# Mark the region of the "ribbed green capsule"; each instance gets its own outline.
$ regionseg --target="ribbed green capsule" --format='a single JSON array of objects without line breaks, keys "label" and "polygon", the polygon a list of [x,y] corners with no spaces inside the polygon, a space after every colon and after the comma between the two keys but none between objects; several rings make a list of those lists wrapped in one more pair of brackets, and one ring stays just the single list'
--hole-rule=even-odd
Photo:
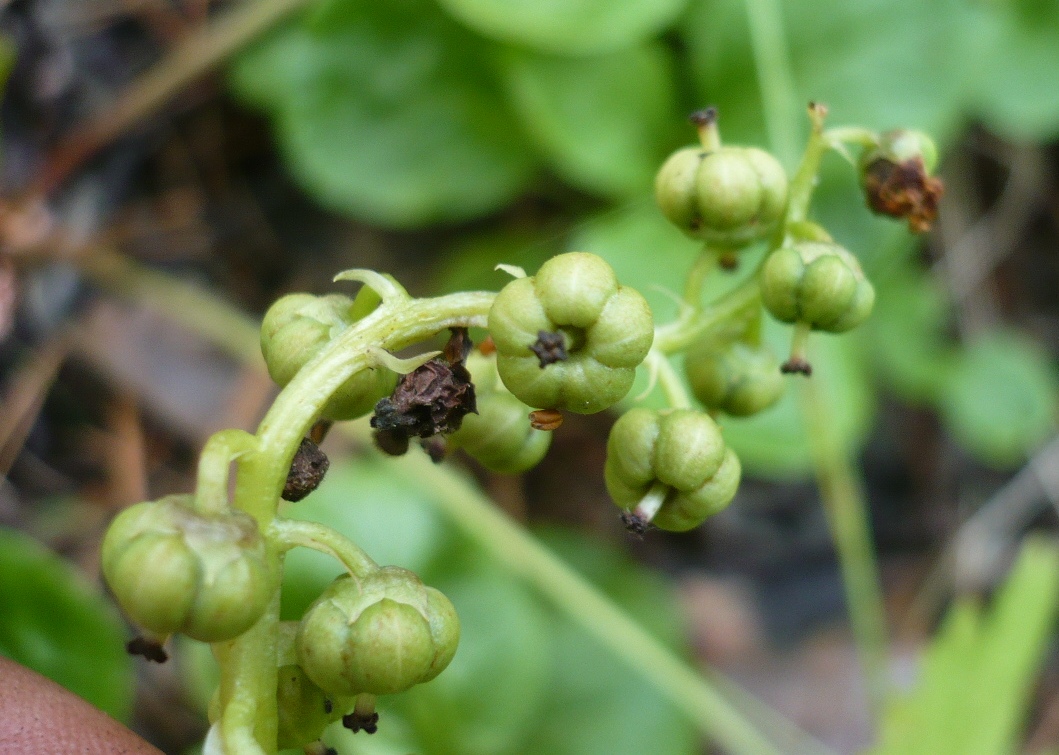
[{"label": "ribbed green capsule", "polygon": [[[327,343],[355,321],[355,315],[364,310],[361,299],[375,294],[365,287],[355,300],[340,294],[321,296],[302,293],[289,294],[276,301],[265,314],[261,330],[261,348],[270,376],[280,387],[285,387],[305,364],[315,357]],[[334,420],[348,420],[369,414],[379,400],[392,392],[397,380],[396,374],[382,367],[374,367],[356,373],[337,390],[322,412],[323,417]]]},{"label": "ribbed green capsule", "polygon": [[206,643],[233,639],[250,628],[262,615],[271,596],[269,572],[264,543],[254,518],[236,510],[222,515],[205,515],[193,509],[191,496],[178,495],[138,504],[123,511],[110,526],[104,539],[101,556],[103,573],[123,610],[135,623],[161,636],[179,632]]},{"label": "ribbed green capsule", "polygon": [[710,151],[702,147],[690,147],[679,150],[670,156],[657,174],[655,184],[656,198],[663,215],[688,235],[726,249],[737,249],[768,236],[782,217],[786,206],[788,182],[784,169],[772,155],[760,149],[732,146]]},{"label": "ribbed green capsule", "polygon": [[[636,290],[619,284],[612,268],[600,256],[576,252],[556,256],[542,266],[536,276],[513,280],[500,291],[489,313],[488,327],[496,346],[498,373],[506,388],[529,407],[566,410],[584,415],[599,412],[620,401],[630,390],[637,366],[646,358],[655,334],[649,305]],[[561,354],[552,360],[540,357],[546,350],[542,336],[561,344]]]},{"label": "ribbed green capsule", "polygon": [[367,693],[379,695],[397,693],[434,678],[448,665],[456,651],[459,638],[459,622],[451,602],[440,592],[424,585],[413,572],[396,567],[384,567],[360,578],[344,575],[335,580],[310,608],[301,621],[296,641],[299,663],[311,680],[328,694],[348,696]]},{"label": "ribbed green capsule", "polygon": [[536,466],[543,458],[551,444],[551,433],[533,428],[529,418],[530,408],[507,390],[498,380],[495,356],[485,356],[475,350],[468,358],[466,365],[472,376],[476,391],[477,413],[465,416],[460,428],[446,437],[450,445],[462,449],[491,471],[509,474],[521,473]]},{"label": "ribbed green capsule", "polygon": [[857,259],[844,248],[833,242],[799,241],[780,248],[770,255],[761,272],[760,283],[763,303],[772,315],[781,321],[791,323],[799,322],[808,324],[812,329],[838,333],[847,331],[862,323],[871,313],[875,298],[874,289],[865,276]]},{"label": "ribbed green capsule", "polygon": [[767,347],[751,345],[741,341],[720,345],[707,340],[691,346],[685,357],[685,370],[693,394],[707,408],[734,416],[750,416],[771,407],[782,397],[785,386],[779,367],[779,362]]},{"label": "ribbed green capsule", "polygon": [[664,486],[665,495],[660,508],[652,516],[651,523],[664,530],[686,531],[699,525],[709,516],[723,510],[733,499],[740,480],[741,468],[735,453],[727,447],[716,423],[706,414],[691,410],[672,410],[664,411],[636,408],[623,415],[614,425],[608,439],[604,477],[609,494],[620,508],[633,513],[649,492]]}]

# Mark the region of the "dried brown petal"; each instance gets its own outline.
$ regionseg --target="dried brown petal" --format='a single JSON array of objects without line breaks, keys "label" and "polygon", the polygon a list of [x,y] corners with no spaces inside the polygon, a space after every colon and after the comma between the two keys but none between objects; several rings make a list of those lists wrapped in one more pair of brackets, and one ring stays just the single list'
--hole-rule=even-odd
[{"label": "dried brown petal", "polygon": [[538,357],[541,369],[553,363],[568,360],[568,355],[566,349],[565,340],[562,334],[541,330],[538,334],[538,340],[528,347]]},{"label": "dried brown petal", "polygon": [[927,232],[936,218],[940,199],[944,191],[942,180],[927,174],[922,158],[917,156],[898,164],[885,158],[879,158],[868,165],[863,174],[863,186],[868,205],[874,212],[896,218],[907,219],[909,229],[914,233]]},{"label": "dried brown petal", "polygon": [[319,486],[329,468],[329,460],[317,444],[308,438],[303,438],[290,467],[282,494],[282,498],[287,501],[294,502],[302,500]]},{"label": "dried brown petal", "polygon": [[377,727],[379,716],[377,712],[373,712],[369,714],[362,714],[355,711],[342,717],[342,722],[343,726],[356,733],[362,730],[369,734],[373,734],[377,732]]},{"label": "dried brown petal", "polygon": [[128,654],[141,656],[147,660],[162,664],[168,660],[168,655],[161,644],[154,640],[148,639],[144,637],[135,637],[126,644],[126,650]]}]

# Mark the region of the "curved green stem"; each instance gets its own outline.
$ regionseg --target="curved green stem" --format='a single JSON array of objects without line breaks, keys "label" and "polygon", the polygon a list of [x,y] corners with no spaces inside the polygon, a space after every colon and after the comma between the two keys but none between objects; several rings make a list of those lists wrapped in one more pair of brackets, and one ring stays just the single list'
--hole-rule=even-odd
[{"label": "curved green stem", "polygon": [[220,514],[228,509],[228,493],[229,469],[232,461],[257,449],[257,438],[247,432],[236,429],[226,429],[213,434],[208,440],[199,456],[195,497],[195,506],[205,513]]},{"label": "curved green stem", "polygon": [[816,103],[810,103],[808,110],[811,126],[811,132],[800,164],[790,184],[788,198],[788,207],[785,225],[806,220],[808,211],[816,184],[821,161],[829,146],[824,134],[823,126],[826,115],[826,108]]},{"label": "curved green stem", "polygon": [[635,508],[632,513],[642,521],[647,524],[652,521],[664,503],[667,496],[670,492],[670,487],[659,481],[656,481],[649,490],[647,494],[642,498]]},{"label": "curved green stem", "polygon": [[268,536],[276,542],[282,552],[298,546],[310,548],[330,555],[340,562],[355,577],[362,577],[379,568],[376,562],[369,557],[362,549],[350,540],[334,530],[318,523],[293,519],[277,519],[270,525]]},{"label": "curved green stem", "polygon": [[682,351],[696,341],[707,336],[730,337],[734,339],[745,330],[752,318],[760,307],[760,293],[755,275],[713,303],[697,311],[689,310],[672,323],[657,328],[652,348],[666,354]]}]

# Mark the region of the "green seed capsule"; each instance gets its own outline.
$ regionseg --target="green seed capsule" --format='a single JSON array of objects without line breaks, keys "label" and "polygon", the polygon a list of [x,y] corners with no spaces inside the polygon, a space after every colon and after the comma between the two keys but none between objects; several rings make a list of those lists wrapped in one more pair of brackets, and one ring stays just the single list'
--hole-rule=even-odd
[{"label": "green seed capsule", "polygon": [[461,448],[487,468],[493,471],[510,474],[518,474],[534,467],[542,460],[551,443],[551,433],[532,428],[529,417],[530,408],[512,394],[505,391],[489,391],[477,394],[478,413],[465,416],[461,428],[447,437],[452,446]]},{"label": "green seed capsule", "polygon": [[738,458],[726,445],[715,422],[706,414],[690,410],[660,411],[638,408],[625,413],[614,425],[609,436],[604,474],[608,492],[619,507],[633,513],[648,494],[662,488],[664,497],[656,512],[650,512],[650,521],[660,529],[684,531],[699,525],[709,516],[725,508],[732,500],[738,487],[741,471]]},{"label": "green seed capsule", "polygon": [[343,712],[352,706],[352,699],[328,697],[326,693],[310,680],[302,668],[296,664],[283,665],[278,669],[277,680],[278,745],[281,750],[302,747],[319,739],[328,725],[342,717]]},{"label": "green seed capsule", "polygon": [[[366,287],[355,301],[338,294],[319,296],[301,293],[287,295],[276,301],[265,314],[261,332],[261,348],[270,375],[279,386],[285,387],[305,364],[315,357],[326,344],[354,321],[354,313],[367,308],[361,305],[362,299],[374,294]],[[371,413],[378,400],[390,394],[396,384],[396,374],[380,366],[356,373],[338,389],[321,413],[323,417],[334,420],[349,420]]]},{"label": "green seed capsule", "polygon": [[786,174],[779,162],[768,153],[755,148],[721,147],[711,152],[701,147],[689,147],[677,151],[664,163],[655,180],[656,198],[664,216],[690,236],[723,248],[737,249],[768,236],[782,217],[785,209],[788,183]]},{"label": "green seed capsule", "polygon": [[329,694],[352,696],[363,693],[380,695],[401,692],[433,678],[445,668],[454,656],[459,641],[459,622],[451,602],[435,589],[424,586],[415,573],[396,567],[385,567],[360,578],[345,575],[335,580],[305,614],[298,632],[297,647],[301,666],[312,680]]},{"label": "green seed capsule", "polygon": [[102,546],[102,568],[107,581],[126,614],[139,625],[161,636],[179,632],[206,643],[233,639],[250,628],[263,613],[271,595],[265,544],[252,517],[237,511],[211,517],[193,509],[191,496],[178,495],[133,506],[121,513],[110,526]]},{"label": "green seed capsule", "polygon": [[761,290],[763,303],[773,316],[782,322],[808,324],[812,329],[838,333],[850,330],[860,324],[870,315],[875,298],[873,286],[865,277],[857,259],[837,243],[797,242],[776,250],[766,262],[761,274]]},{"label": "green seed capsule", "polygon": [[741,341],[720,346],[706,341],[692,346],[685,358],[685,369],[691,389],[698,400],[709,409],[721,411],[733,416],[750,416],[774,405],[782,396],[785,386],[779,367],[779,362],[767,347],[750,345]]},{"label": "green seed capsule", "polygon": [[654,337],[653,321],[647,301],[632,288],[620,286],[611,267],[597,255],[576,252],[556,256],[544,264],[536,276],[514,280],[500,291],[489,313],[488,327],[496,345],[498,374],[506,387],[523,402],[534,408],[563,409],[586,415],[601,411],[620,401],[630,390],[637,367],[647,355]]}]

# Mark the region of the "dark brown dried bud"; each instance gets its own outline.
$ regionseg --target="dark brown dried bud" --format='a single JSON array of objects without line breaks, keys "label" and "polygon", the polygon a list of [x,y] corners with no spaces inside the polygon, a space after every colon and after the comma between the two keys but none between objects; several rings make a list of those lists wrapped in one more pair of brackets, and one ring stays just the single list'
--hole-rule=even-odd
[{"label": "dark brown dried bud", "polygon": [[702,127],[707,126],[715,122],[718,117],[718,111],[716,107],[709,107],[692,112],[688,117],[689,121],[697,127]]},{"label": "dark brown dried bud", "polygon": [[810,363],[802,357],[792,357],[781,365],[780,370],[783,374],[802,374],[808,377],[812,375],[812,368]]},{"label": "dark brown dried bud", "polygon": [[557,429],[563,424],[563,415],[559,410],[553,409],[542,409],[533,411],[529,413],[530,425],[535,429],[545,431],[552,431]]},{"label": "dark brown dried bud", "polygon": [[862,181],[868,205],[874,212],[896,218],[907,219],[909,229],[917,234],[928,231],[937,215],[939,201],[945,189],[941,180],[927,174],[922,158],[917,156],[901,163],[895,163],[883,158],[877,159],[865,168]]},{"label": "dark brown dried bud", "polygon": [[141,656],[147,660],[162,664],[168,660],[168,655],[161,644],[159,642],[138,636],[129,641],[126,645],[126,650],[128,654],[136,656]]},{"label": "dark brown dried bud", "polygon": [[308,438],[303,438],[290,467],[282,494],[282,498],[287,501],[294,502],[300,501],[316,489],[322,481],[329,468],[329,460],[316,443]]},{"label": "dark brown dried bud", "polygon": [[447,434],[458,430],[466,413],[477,413],[475,391],[470,374],[463,362],[472,345],[465,329],[453,329],[453,334],[445,348],[446,358],[432,359],[415,370],[401,377],[392,395],[379,401],[369,424],[376,430],[375,439],[381,450],[392,455],[401,455],[406,452],[410,437],[429,438],[438,434]]},{"label": "dark brown dried bud", "polygon": [[343,726],[356,733],[362,730],[369,734],[373,734],[377,732],[377,727],[379,716],[377,712],[373,711],[368,714],[359,713],[355,710],[351,713],[343,716],[342,721]]},{"label": "dark brown dried bud", "polygon": [[564,336],[560,333],[541,330],[538,334],[538,340],[528,348],[538,357],[541,370],[551,364],[567,360],[568,356]]},{"label": "dark brown dried bud", "polygon": [[651,523],[635,512],[623,512],[620,517],[626,531],[642,539],[648,530],[652,527]]},{"label": "dark brown dried bud", "polygon": [[487,336],[478,346],[480,353],[485,356],[488,356],[496,352],[496,347],[494,342],[492,336]]}]

